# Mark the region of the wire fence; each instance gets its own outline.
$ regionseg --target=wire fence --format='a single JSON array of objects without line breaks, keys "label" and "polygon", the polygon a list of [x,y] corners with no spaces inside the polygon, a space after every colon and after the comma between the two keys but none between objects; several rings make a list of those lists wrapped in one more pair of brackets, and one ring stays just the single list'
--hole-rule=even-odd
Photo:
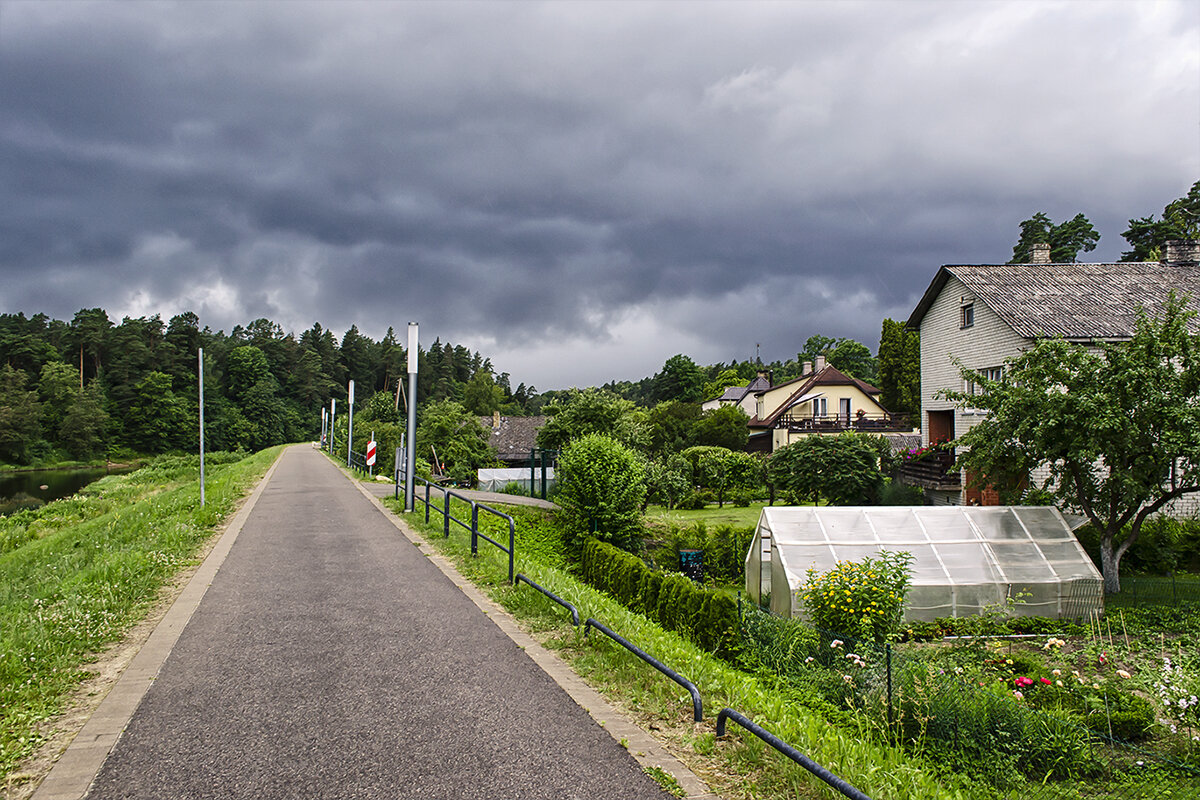
[{"label": "wire fence", "polygon": [[935,761],[954,773],[965,774],[993,788],[996,798],[1035,800],[1086,797],[1120,799],[1200,798],[1200,741],[1191,740],[1200,730],[1169,730],[1157,716],[1151,701],[1115,683],[1118,677],[1061,670],[1059,676],[1045,670],[1044,663],[1010,641],[968,640],[954,646],[877,644],[823,631],[800,620],[782,618],[745,604],[742,611],[743,657],[752,665],[779,675],[795,688],[797,698],[836,716],[852,717],[879,738]]},{"label": "wire fence", "polygon": [[1121,592],[1106,598],[1107,605],[1122,607],[1153,605],[1176,607],[1193,604],[1200,606],[1200,576],[1190,574],[1182,576],[1172,574],[1167,576],[1121,576]]}]

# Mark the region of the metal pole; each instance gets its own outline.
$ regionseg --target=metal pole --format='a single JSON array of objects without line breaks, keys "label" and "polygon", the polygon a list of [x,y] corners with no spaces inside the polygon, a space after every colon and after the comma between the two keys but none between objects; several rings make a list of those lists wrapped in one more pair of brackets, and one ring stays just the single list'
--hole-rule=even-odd
[{"label": "metal pole", "polygon": [[351,459],[353,436],[353,415],[354,393],[354,380],[349,380],[348,403],[348,439],[347,468],[352,465]]},{"label": "metal pole", "polygon": [[334,453],[334,424],[336,417],[336,398],[332,398],[331,402],[328,451],[332,457]]},{"label": "metal pole", "polygon": [[[419,339],[419,325],[411,321],[408,325],[408,376],[409,384],[406,402],[408,415],[407,422],[407,448],[405,478],[405,512],[414,511],[414,497],[416,406],[417,380],[419,353],[418,345]],[[428,513],[428,503],[426,509]]]},{"label": "metal pole", "polygon": [[203,508],[205,504],[205,480],[204,469],[205,465],[204,450],[204,381],[203,358],[203,348],[198,348],[198,375],[199,397],[199,445],[200,467],[200,504]]}]

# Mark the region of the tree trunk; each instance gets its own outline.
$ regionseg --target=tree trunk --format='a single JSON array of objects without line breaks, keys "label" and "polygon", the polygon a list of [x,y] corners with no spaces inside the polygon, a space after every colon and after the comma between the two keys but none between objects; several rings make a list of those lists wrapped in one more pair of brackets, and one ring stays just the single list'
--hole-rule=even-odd
[{"label": "tree trunk", "polygon": [[1100,544],[1101,558],[1101,567],[1103,578],[1105,595],[1112,595],[1120,592],[1120,585],[1119,566],[1120,558],[1114,553],[1113,540],[1115,533],[1106,532],[1102,535]]}]

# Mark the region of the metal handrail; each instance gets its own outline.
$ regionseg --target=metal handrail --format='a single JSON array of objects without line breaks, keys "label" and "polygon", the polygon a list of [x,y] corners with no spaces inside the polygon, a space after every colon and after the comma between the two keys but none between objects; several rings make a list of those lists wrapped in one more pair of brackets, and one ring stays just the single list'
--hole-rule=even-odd
[{"label": "metal handrail", "polygon": [[595,628],[609,637],[674,681],[688,690],[692,698],[695,723],[703,721],[702,702],[697,688],[693,683],[614,632],[593,618],[589,618],[586,622],[584,627],[585,639],[590,628]]},{"label": "metal handrail", "polygon": [[580,617],[578,611],[574,605],[560,597],[556,594],[536,583],[523,574],[517,574],[515,577],[514,586],[519,585],[522,581],[529,585],[553,601],[570,611],[572,618],[573,625],[578,628],[580,624]]},{"label": "metal handrail", "polygon": [[[472,507],[471,534],[471,551],[473,556],[478,556],[477,540],[481,538],[497,547],[508,555],[508,576],[510,584],[514,583],[515,553],[515,521],[512,516],[496,510],[486,505],[472,500],[470,502]],[[479,530],[478,515],[480,510],[490,513],[508,522],[509,530],[509,539],[507,547],[491,538]]]},{"label": "metal handrail", "polygon": [[725,736],[726,719],[730,719],[798,764],[844,796],[856,800],[871,800],[871,798],[841,778],[835,775],[774,735],[751,721],[739,712],[729,708],[723,708],[718,715],[716,727],[716,737]]}]

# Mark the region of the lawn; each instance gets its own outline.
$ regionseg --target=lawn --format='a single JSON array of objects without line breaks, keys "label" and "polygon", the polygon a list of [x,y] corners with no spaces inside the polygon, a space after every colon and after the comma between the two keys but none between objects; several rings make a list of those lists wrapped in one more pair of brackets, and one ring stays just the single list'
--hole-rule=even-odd
[{"label": "lawn", "polygon": [[744,507],[737,507],[727,502],[724,507],[719,507],[714,503],[701,510],[668,509],[662,506],[650,506],[646,511],[645,520],[648,525],[666,526],[673,524],[680,526],[689,526],[701,521],[708,525],[729,525],[737,527],[756,527],[762,510],[766,504],[759,503]]}]

